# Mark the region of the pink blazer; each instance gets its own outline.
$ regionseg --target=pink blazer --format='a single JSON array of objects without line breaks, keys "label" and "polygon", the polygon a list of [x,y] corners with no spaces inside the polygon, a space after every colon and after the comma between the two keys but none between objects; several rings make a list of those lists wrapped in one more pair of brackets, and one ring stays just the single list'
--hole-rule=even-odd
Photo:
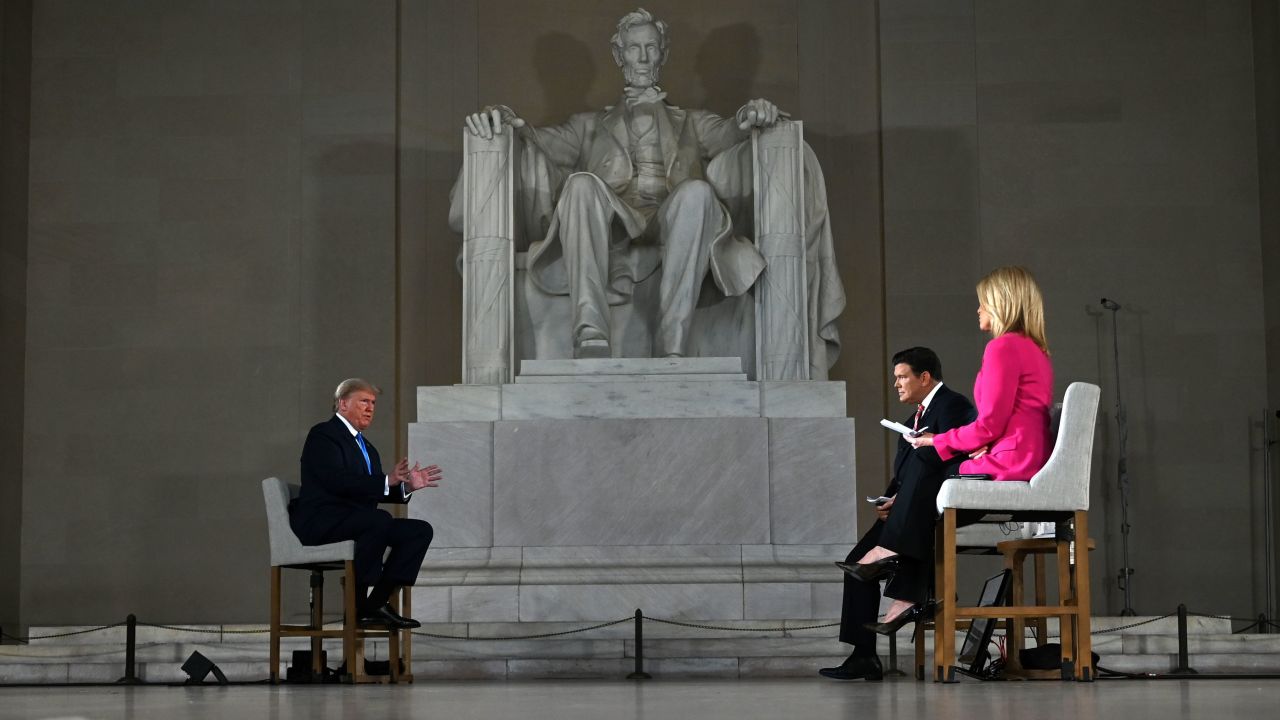
[{"label": "pink blazer", "polygon": [[1052,449],[1050,434],[1050,410],[1053,394],[1053,369],[1048,357],[1030,338],[1016,333],[1007,333],[988,342],[985,349],[981,367],[975,380],[974,397],[978,415],[974,422],[934,436],[934,447],[943,461],[988,445],[988,453],[978,458],[965,461],[958,467],[961,473],[989,474],[996,480],[1028,480],[1043,467]]}]

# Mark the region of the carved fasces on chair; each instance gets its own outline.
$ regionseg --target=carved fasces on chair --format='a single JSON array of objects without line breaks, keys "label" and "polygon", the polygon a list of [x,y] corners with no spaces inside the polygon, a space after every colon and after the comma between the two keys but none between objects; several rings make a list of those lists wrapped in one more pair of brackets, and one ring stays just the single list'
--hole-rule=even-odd
[{"label": "carved fasces on chair", "polygon": [[802,122],[781,120],[775,126],[752,131],[754,191],[755,245],[768,264],[756,284],[756,380],[810,380],[808,300],[804,188],[804,151]]},{"label": "carved fasces on chair", "polygon": [[516,132],[510,131],[486,139],[463,131],[464,163],[463,192],[465,200],[463,240],[463,382],[467,384],[496,384],[512,382],[514,351],[512,326],[514,314],[515,170],[518,155]]}]

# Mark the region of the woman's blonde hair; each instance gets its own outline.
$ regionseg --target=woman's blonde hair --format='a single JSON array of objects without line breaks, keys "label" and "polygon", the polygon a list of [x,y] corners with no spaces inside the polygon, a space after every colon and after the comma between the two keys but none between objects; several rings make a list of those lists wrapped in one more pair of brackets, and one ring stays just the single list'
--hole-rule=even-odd
[{"label": "woman's blonde hair", "polygon": [[993,270],[977,283],[977,294],[980,302],[990,315],[992,336],[997,337],[1010,332],[1022,333],[1033,341],[1048,355],[1049,351],[1045,330],[1043,299],[1039,288],[1030,272],[1021,266],[1003,266]]}]

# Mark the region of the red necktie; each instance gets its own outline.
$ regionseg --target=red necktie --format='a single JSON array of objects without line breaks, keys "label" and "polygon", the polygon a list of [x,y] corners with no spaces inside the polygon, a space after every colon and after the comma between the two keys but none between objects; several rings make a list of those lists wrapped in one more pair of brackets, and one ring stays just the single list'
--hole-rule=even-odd
[{"label": "red necktie", "polygon": [[918,429],[920,419],[926,407],[922,404],[919,404],[913,420],[913,429]]}]

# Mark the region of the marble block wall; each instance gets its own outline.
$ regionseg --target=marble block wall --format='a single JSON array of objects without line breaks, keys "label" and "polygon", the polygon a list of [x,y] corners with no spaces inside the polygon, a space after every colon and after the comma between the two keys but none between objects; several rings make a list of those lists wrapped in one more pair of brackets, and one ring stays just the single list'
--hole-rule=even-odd
[{"label": "marble block wall", "polygon": [[[689,620],[808,619],[839,617],[841,575],[831,561],[842,559],[857,537],[853,419],[843,417],[844,387],[840,382],[760,383],[737,380],[656,381],[592,378],[590,382],[435,387],[419,389],[419,422],[409,425],[410,461],[442,466],[445,480],[409,506],[411,515],[431,521],[437,536],[419,577],[415,615],[436,622],[611,621],[642,608],[648,615]],[[528,402],[531,387],[549,395],[537,405]]]}]

